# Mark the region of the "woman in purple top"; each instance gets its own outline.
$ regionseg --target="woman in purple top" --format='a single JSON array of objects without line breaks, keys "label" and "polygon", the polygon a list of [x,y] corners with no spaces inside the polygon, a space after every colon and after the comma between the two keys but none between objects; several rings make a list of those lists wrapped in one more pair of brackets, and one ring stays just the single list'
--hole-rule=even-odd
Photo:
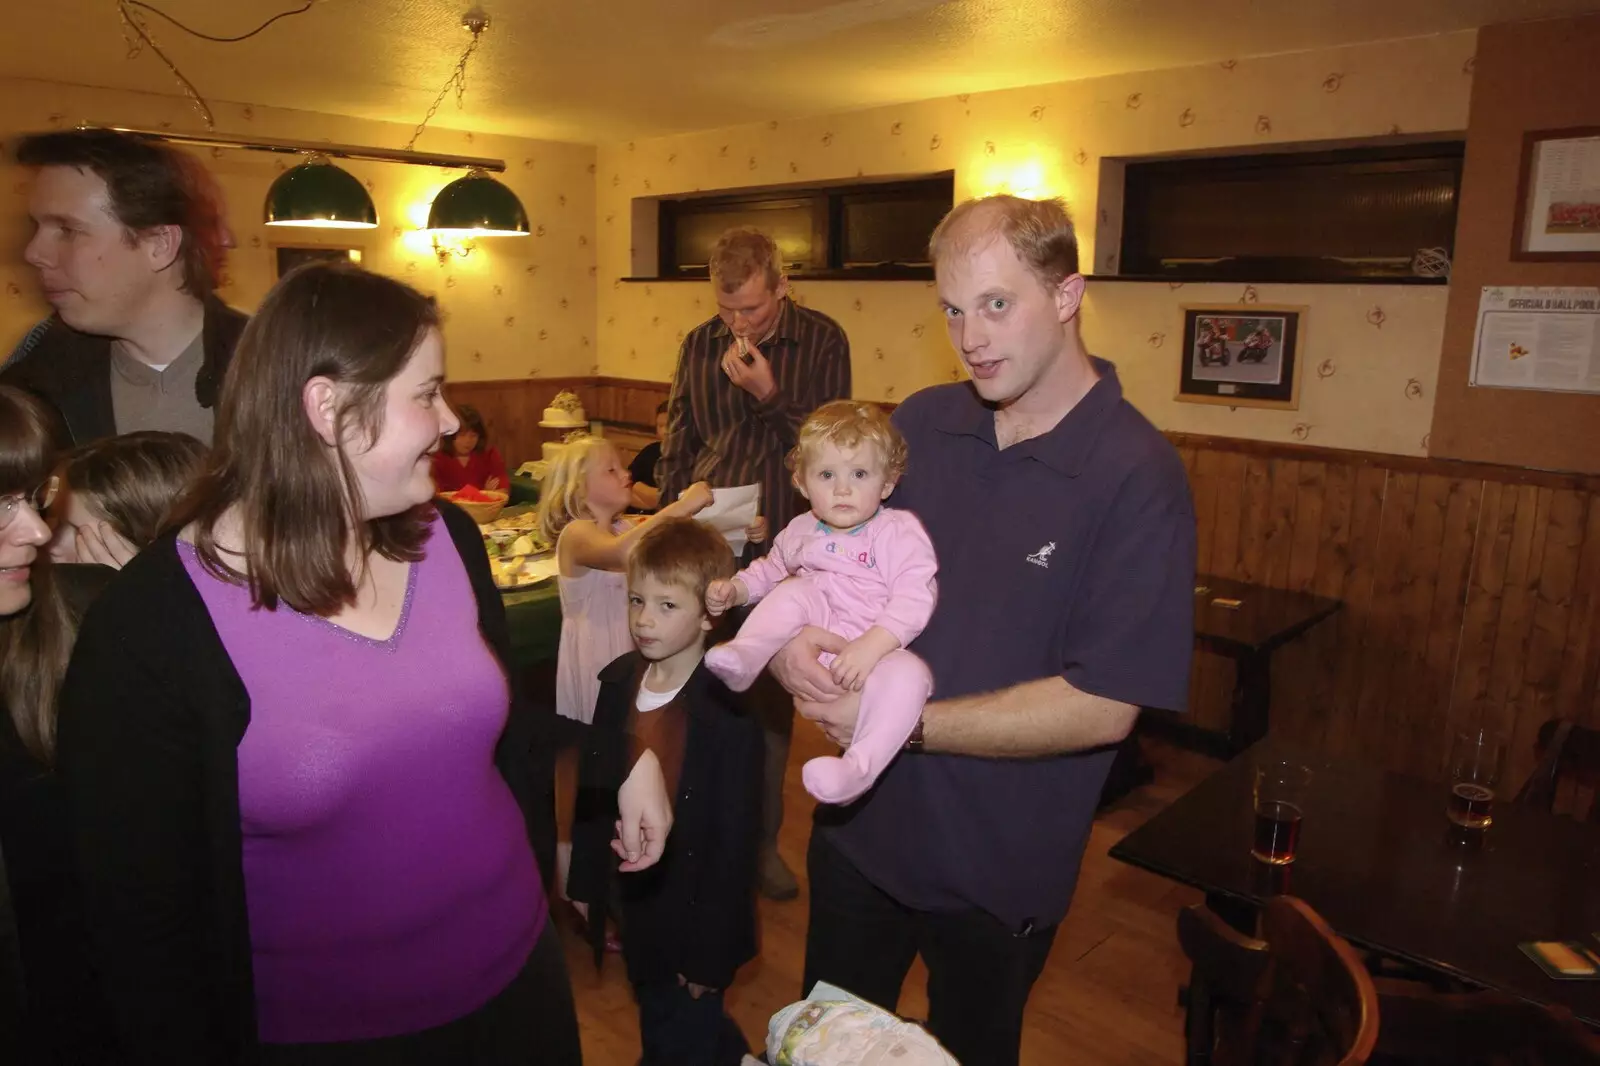
[{"label": "woman in purple top", "polygon": [[511,679],[506,622],[475,524],[451,505],[434,505],[429,461],[458,421],[441,396],[443,354],[435,302],[403,284],[345,264],[310,264],[291,273],[269,294],[241,340],[217,413],[216,448],[169,534],[129,564],[87,617],[63,691],[59,764],[73,804],[91,942],[126,1052],[135,1063],[568,1065],[581,1061],[571,991],[534,856],[554,843],[547,755]]}]

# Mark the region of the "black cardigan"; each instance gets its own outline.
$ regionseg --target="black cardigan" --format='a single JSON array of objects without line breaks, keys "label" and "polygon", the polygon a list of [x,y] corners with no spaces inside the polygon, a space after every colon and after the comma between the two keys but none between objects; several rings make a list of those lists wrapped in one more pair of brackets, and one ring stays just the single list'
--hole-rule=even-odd
[{"label": "black cardigan", "polygon": [[[130,1062],[155,1066],[253,1064],[260,1061],[243,871],[236,750],[250,722],[250,700],[169,535],[138,556],[96,602],[84,621],[62,692],[58,763],[72,807],[92,955],[101,975],[121,1042]],[[530,840],[543,869],[554,855],[554,822],[548,749],[536,743],[537,727],[512,669],[506,670],[514,692],[507,726],[494,759],[527,819]],[[440,504],[445,524],[471,580],[482,632],[504,667],[511,663],[506,618],[475,523],[456,507]]]},{"label": "black cardigan", "polygon": [[644,662],[637,653],[627,653],[602,669],[594,719],[581,760],[569,895],[602,913],[614,890],[620,899],[624,957],[631,982],[673,981],[679,973],[692,983],[726,989],[740,965],[755,956],[757,944],[755,892],[764,745],[761,727],[736,696],[700,663],[679,696],[686,701],[688,728],[671,832],[662,860],[649,870],[621,875],[611,845],[616,817],[616,794],[629,768],[627,726]]},{"label": "black cardigan", "polygon": [[[0,706],[0,871],[0,900],[9,892],[15,921],[13,956],[0,959],[0,971],[18,966],[15,1006],[9,1012],[0,1004],[0,1062],[93,1066],[115,1060],[108,1015],[90,967],[85,946],[81,904],[64,789],[58,777],[24,747],[4,706]],[[116,572],[113,568],[89,564],[54,564],[55,578],[73,618],[79,618]],[[0,957],[8,953],[6,922],[0,919]]]}]

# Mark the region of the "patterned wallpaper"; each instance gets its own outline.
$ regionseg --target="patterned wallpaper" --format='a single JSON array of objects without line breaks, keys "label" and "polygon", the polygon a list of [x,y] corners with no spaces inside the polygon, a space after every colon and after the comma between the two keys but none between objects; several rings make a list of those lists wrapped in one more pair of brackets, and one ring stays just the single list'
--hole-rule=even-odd
[{"label": "patterned wallpaper", "polygon": [[[1072,82],[602,146],[598,152],[599,342],[593,372],[630,378],[669,379],[683,333],[714,312],[707,283],[629,283],[633,198],[781,183],[955,170],[958,198],[995,191],[1065,196],[1081,225],[1082,261],[1091,264],[1101,158],[1465,129],[1476,34],[1468,33]],[[1083,329],[1089,348],[1117,363],[1131,399],[1163,429],[1421,455],[1431,420],[1446,300],[1444,287],[1186,285],[1102,282],[1090,284]],[[1211,301],[1307,304],[1300,410],[1289,412],[1175,402],[1181,342],[1180,304]],[[929,283],[808,282],[795,286],[799,299],[839,319],[851,336],[857,396],[894,401],[925,385],[961,377]]]},{"label": "patterned wallpaper", "polygon": [[[325,238],[325,231],[269,229],[261,224],[262,204],[271,181],[295,159],[252,151],[196,149],[221,181],[238,246],[230,255],[222,297],[241,309],[252,310],[275,279],[275,244],[360,244],[366,266],[400,277],[438,296],[445,310],[449,375],[458,381],[586,374],[594,362],[596,274],[595,148],[430,128],[419,141],[418,149],[505,159],[508,169],[502,177],[519,195],[535,231],[531,237],[484,240],[471,255],[441,264],[419,232],[434,194],[462,171],[341,160],[339,164],[366,183],[380,214],[380,228]],[[197,114],[181,98],[95,89],[44,82],[0,79],[0,137],[87,121],[201,132]],[[48,311],[20,254],[31,228],[26,215],[27,174],[19,168],[0,161],[0,347],[5,347]],[[215,102],[217,131],[229,134],[399,147],[411,136],[411,127],[336,116]]]}]

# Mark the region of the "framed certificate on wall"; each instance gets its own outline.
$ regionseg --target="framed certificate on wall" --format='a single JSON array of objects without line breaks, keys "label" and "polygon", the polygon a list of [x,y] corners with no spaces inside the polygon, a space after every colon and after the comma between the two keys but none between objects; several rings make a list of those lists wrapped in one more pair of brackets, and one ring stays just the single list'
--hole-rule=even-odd
[{"label": "framed certificate on wall", "polygon": [[1560,130],[1531,131],[1524,135],[1518,191],[1518,210],[1510,259],[1532,261],[1600,261],[1600,127],[1578,127]]}]

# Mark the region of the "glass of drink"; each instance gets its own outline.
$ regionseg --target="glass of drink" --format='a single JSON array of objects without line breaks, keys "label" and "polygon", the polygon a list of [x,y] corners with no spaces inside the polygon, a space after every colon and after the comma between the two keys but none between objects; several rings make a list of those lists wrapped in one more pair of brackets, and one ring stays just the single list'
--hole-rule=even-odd
[{"label": "glass of drink", "polygon": [[1504,764],[1505,746],[1504,737],[1495,730],[1475,728],[1457,732],[1454,736],[1449,761],[1450,794],[1446,813],[1453,824],[1469,830],[1485,830],[1492,824],[1492,807]]},{"label": "glass of drink", "polygon": [[1252,853],[1257,860],[1274,865],[1285,865],[1294,862],[1303,819],[1305,797],[1311,778],[1311,770],[1304,765],[1290,761],[1270,761],[1257,766],[1254,789],[1254,829]]}]

